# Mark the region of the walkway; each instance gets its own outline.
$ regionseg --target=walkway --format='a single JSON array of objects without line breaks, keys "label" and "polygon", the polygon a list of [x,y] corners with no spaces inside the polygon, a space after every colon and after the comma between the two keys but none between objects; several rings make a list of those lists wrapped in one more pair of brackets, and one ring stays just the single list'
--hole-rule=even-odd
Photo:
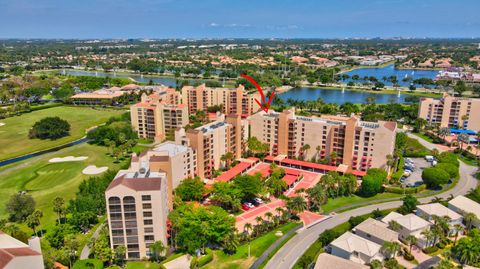
[{"label": "walkway", "polygon": [[[326,230],[348,221],[349,218],[353,216],[357,216],[369,213],[376,209],[384,210],[398,207],[403,203],[400,201],[385,202],[387,203],[376,204],[350,210],[336,215],[328,219],[301,231],[287,242],[272,258],[267,264],[265,268],[269,269],[273,268],[278,269],[292,268],[295,263],[303,254],[307,248],[317,240],[318,236]],[[476,187],[477,181],[475,177],[473,176],[476,171],[476,167],[467,165],[461,162],[460,167],[460,180],[456,186],[449,190],[435,196],[442,198],[447,198],[451,195],[455,196],[465,194],[471,189]],[[436,148],[436,146],[421,139],[419,139],[420,143],[430,149]],[[422,203],[429,203],[432,197],[418,199]],[[410,136],[414,135],[408,134]]]},{"label": "walkway", "polygon": [[[80,260],[88,259],[89,257],[90,252],[89,242],[87,242],[87,243],[83,248],[80,255]],[[105,223],[101,223],[103,224],[99,225],[93,234],[90,240],[89,241],[93,239],[93,240],[97,239],[101,231],[105,225]]]},{"label": "walkway", "polygon": [[186,254],[179,257],[164,264],[162,265],[167,269],[181,269],[190,268],[190,264],[192,257],[189,255]]}]

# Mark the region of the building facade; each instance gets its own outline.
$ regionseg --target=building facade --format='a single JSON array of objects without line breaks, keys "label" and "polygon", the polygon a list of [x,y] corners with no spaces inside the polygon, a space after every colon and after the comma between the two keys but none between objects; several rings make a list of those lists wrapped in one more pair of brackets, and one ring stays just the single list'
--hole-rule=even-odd
[{"label": "building facade", "polygon": [[190,86],[184,86],[182,89],[182,103],[188,105],[189,113],[194,113],[198,110],[206,111],[208,107],[215,106],[222,106],[222,113],[227,115],[232,114],[238,114],[244,116],[251,115],[260,109],[256,103],[255,98],[261,99],[256,95],[248,94],[243,85],[240,85],[236,88],[215,88],[207,87],[203,84],[196,87]]},{"label": "building facade", "polygon": [[182,104],[169,104],[153,101],[141,102],[131,106],[130,109],[130,113],[132,126],[137,132],[139,137],[144,138],[151,139],[158,142],[164,140],[168,132],[172,132],[177,128],[186,126],[189,122],[188,115],[188,111],[186,106]]},{"label": "building facade", "polygon": [[267,112],[262,111],[250,116],[250,134],[270,146],[270,154],[277,155],[285,155],[289,158],[302,158],[306,160],[328,158],[332,164],[343,164],[348,166],[352,169],[365,171],[369,168],[386,168],[386,156],[393,153],[395,144],[396,128],[396,123],[381,121],[377,123],[360,121],[356,116],[346,117],[323,115],[319,117],[310,117],[296,116],[293,109],[279,113],[274,111]]},{"label": "building facade", "polygon": [[453,97],[445,93],[442,99],[428,98],[421,98],[419,106],[419,110],[418,117],[424,119],[431,124],[438,124],[442,127],[465,129],[480,131],[480,99],[471,98]]},{"label": "building facade", "polygon": [[193,148],[196,156],[197,174],[201,179],[211,179],[215,169],[219,169],[223,163],[221,159],[225,153],[230,152],[233,154],[235,159],[240,158],[245,146],[248,136],[248,122],[237,115],[232,114],[226,117],[222,116],[219,120],[202,126],[195,129],[186,130],[182,128],[175,131],[175,142]]},{"label": "building facade", "polygon": [[149,246],[157,241],[161,241],[165,245],[167,245],[167,217],[168,215],[166,174],[162,172],[154,172],[150,170],[149,162],[141,162],[139,169],[135,171],[132,166],[129,170],[120,170],[108,187],[105,193],[111,249],[114,249],[121,245],[126,246],[126,259],[139,259],[151,256]]}]

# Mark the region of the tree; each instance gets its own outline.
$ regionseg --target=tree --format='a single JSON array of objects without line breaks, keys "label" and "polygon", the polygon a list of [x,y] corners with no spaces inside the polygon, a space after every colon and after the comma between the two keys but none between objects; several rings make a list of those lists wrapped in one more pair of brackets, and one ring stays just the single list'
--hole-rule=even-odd
[{"label": "tree", "polygon": [[405,238],[405,239],[408,244],[409,248],[409,252],[410,254],[412,250],[412,246],[416,244],[417,242],[417,238],[415,236],[411,235],[410,235]]},{"label": "tree", "polygon": [[391,220],[388,224],[390,229],[392,229],[394,231],[399,231],[401,229],[401,225],[396,221],[395,220]]},{"label": "tree", "polygon": [[427,121],[425,119],[421,118],[417,118],[415,121],[414,126],[414,132],[419,132],[423,131],[424,127],[427,125]]},{"label": "tree", "polygon": [[413,195],[409,194],[408,194],[401,200],[403,200],[403,204],[402,205],[399,209],[399,212],[403,214],[408,214],[413,212],[418,204],[419,204],[418,200]]},{"label": "tree", "polygon": [[53,201],[53,210],[57,215],[57,221],[60,225],[60,221],[65,212],[65,208],[64,203],[65,205],[65,200],[61,197],[56,197]]},{"label": "tree", "polygon": [[9,214],[9,220],[16,222],[21,221],[25,221],[27,217],[33,213],[35,209],[35,202],[31,195],[26,194],[22,193],[12,194],[6,205],[6,209]]},{"label": "tree", "polygon": [[324,190],[320,184],[318,184],[313,187],[306,190],[307,196],[310,203],[310,207],[314,207],[315,208],[319,211],[321,211],[321,205],[325,204],[327,201],[327,196]]},{"label": "tree", "polygon": [[465,133],[459,133],[457,137],[457,141],[459,142],[460,150],[463,150],[463,146],[466,142],[468,145],[469,141],[469,135]]},{"label": "tree", "polygon": [[221,156],[221,161],[225,162],[226,164],[226,168],[229,169],[230,167],[231,161],[233,161],[235,157],[233,153],[231,152],[227,152]]},{"label": "tree", "polygon": [[70,234],[66,236],[64,240],[64,247],[63,247],[66,252],[67,253],[70,266],[71,269],[72,267],[72,260],[75,260],[76,258],[76,253],[80,245],[75,235],[71,234]]},{"label": "tree", "polygon": [[205,193],[205,189],[204,184],[200,178],[199,177],[196,177],[192,178],[187,178],[182,181],[177,187],[175,190],[175,194],[179,197],[184,201],[200,201]]},{"label": "tree", "polygon": [[387,175],[386,171],[379,169],[373,168],[368,170],[366,175],[363,177],[362,182],[360,193],[364,196],[368,197],[373,196],[381,191],[382,189],[383,184],[386,179]]},{"label": "tree", "polygon": [[442,184],[446,184],[450,179],[450,176],[445,170],[434,167],[430,167],[425,169],[422,171],[422,178],[429,188],[439,188]]},{"label": "tree", "polygon": [[233,184],[243,193],[243,199],[251,199],[255,197],[258,193],[262,192],[263,188],[263,184],[261,180],[258,176],[246,175],[240,175],[234,178]]},{"label": "tree", "polygon": [[388,242],[388,241],[384,243],[381,249],[381,252],[389,259],[394,258],[399,250],[401,248],[399,243],[397,242]]},{"label": "tree", "polygon": [[239,241],[238,236],[235,232],[231,232],[225,236],[222,242],[222,247],[224,252],[231,255],[235,253],[239,245]]},{"label": "tree", "polygon": [[450,128],[446,127],[443,127],[438,130],[438,135],[443,139],[441,140],[445,140],[446,136],[450,135],[451,133]]},{"label": "tree", "polygon": [[307,209],[307,204],[305,200],[302,196],[295,196],[287,200],[286,206],[289,211],[293,214],[296,215],[300,213],[301,213]]},{"label": "tree", "polygon": [[455,246],[457,242],[458,237],[459,233],[465,228],[460,224],[455,224],[453,228],[454,228],[455,232],[454,239],[454,243],[453,245]]},{"label": "tree", "polygon": [[43,213],[39,210],[35,210],[32,214],[27,217],[26,222],[27,226],[32,229],[37,236],[36,227],[40,225],[40,220],[43,216]]},{"label": "tree", "polygon": [[466,229],[467,233],[469,233],[473,224],[473,223],[478,221],[477,215],[471,212],[466,212],[464,215],[464,220],[466,224]]},{"label": "tree", "polygon": [[58,117],[47,117],[35,123],[29,132],[29,138],[32,139],[34,138],[55,140],[65,136],[68,136],[70,131],[70,124],[66,121]]},{"label": "tree", "polygon": [[124,264],[126,256],[126,247],[123,245],[119,245],[114,248],[114,254],[116,262],[119,263],[122,268]]},{"label": "tree", "polygon": [[422,235],[425,237],[427,247],[428,246],[430,246],[430,244],[434,238],[435,236],[433,232],[429,229],[426,229],[422,231],[421,234]]},{"label": "tree", "polygon": [[149,248],[151,253],[152,254],[151,259],[156,262],[159,262],[161,259],[162,254],[166,249],[165,245],[161,241],[157,241],[152,244],[151,244]]},{"label": "tree", "polygon": [[450,177],[450,178],[454,178],[458,176],[459,172],[458,166],[457,168],[454,164],[448,163],[439,163],[435,166],[435,168],[441,169],[448,173]]},{"label": "tree", "polygon": [[268,153],[270,149],[268,144],[263,143],[256,138],[255,136],[250,136],[252,137],[248,138],[247,143],[248,149],[254,153],[256,155],[263,155]]}]

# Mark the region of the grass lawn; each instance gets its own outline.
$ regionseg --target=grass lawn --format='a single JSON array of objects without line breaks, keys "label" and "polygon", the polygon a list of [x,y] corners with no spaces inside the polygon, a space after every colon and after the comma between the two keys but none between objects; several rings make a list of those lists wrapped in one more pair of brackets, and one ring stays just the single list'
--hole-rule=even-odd
[{"label": "grass lawn", "polygon": [[434,143],[433,139],[425,134],[423,133],[415,133],[413,132],[411,133],[420,138],[421,138],[426,141],[432,143]]},{"label": "grass lawn", "polygon": [[[38,151],[50,148],[67,143],[80,138],[84,136],[86,129],[104,123],[112,116],[118,116],[124,112],[120,110],[98,108],[94,109],[87,107],[62,106],[35,111],[17,116],[0,120],[4,125],[0,127],[0,160],[7,159]],[[55,140],[28,139],[28,132],[34,123],[46,117],[52,117],[57,116],[68,121],[71,126],[70,136]]]},{"label": "grass lawn", "polygon": [[[22,190],[27,190],[34,198],[36,202],[36,208],[41,210],[45,216],[41,220],[41,224],[40,228],[47,228],[55,223],[56,216],[52,209],[52,200],[58,196],[62,197],[67,201],[74,197],[80,183],[89,176],[82,174],[82,170],[88,165],[105,166],[114,169],[119,169],[121,164],[113,164],[113,158],[107,155],[107,148],[85,143],[78,145],[63,149],[57,152],[38,157],[18,163],[18,169],[12,170],[2,170],[0,173],[0,206],[0,218],[6,217],[5,204],[11,195]],[[48,160],[55,157],[64,157],[67,156],[89,156],[85,161],[55,163],[49,163]]]},{"label": "grass lawn", "polygon": [[297,223],[292,222],[284,225],[252,241],[251,242],[251,255],[248,259],[248,244],[245,244],[238,247],[236,253],[232,255],[228,255],[224,253],[220,250],[214,252],[214,257],[213,261],[201,268],[224,269],[249,268],[258,257],[272,244],[279,238],[275,233],[280,230],[285,234],[289,230],[297,226]]},{"label": "grass lawn", "polygon": [[162,266],[158,263],[146,262],[127,262],[125,269],[158,269]]},{"label": "grass lawn", "polygon": [[[350,196],[346,197],[341,197],[333,199],[329,199],[327,203],[328,204],[322,205],[322,208],[326,213],[334,211],[339,208],[345,206],[360,203],[365,203],[369,204],[368,202],[374,203],[378,202],[382,202],[376,200],[401,197],[402,195],[401,194],[387,193],[381,193],[371,197],[362,197],[355,195]],[[364,205],[366,204],[362,204],[362,206]]]}]

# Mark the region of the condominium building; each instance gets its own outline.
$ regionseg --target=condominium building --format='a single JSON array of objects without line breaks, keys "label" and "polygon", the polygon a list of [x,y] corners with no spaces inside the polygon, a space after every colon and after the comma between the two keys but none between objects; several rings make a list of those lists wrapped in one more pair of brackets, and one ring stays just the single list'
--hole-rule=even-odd
[{"label": "condominium building", "polygon": [[144,151],[138,156],[134,153],[129,170],[133,171],[137,171],[141,168],[141,164],[145,162],[149,162],[150,171],[159,172],[166,172],[167,182],[168,205],[171,210],[173,207],[173,191],[180,183],[183,179],[195,176],[197,167],[196,164],[196,155],[192,148],[170,141],[161,144],[150,150]]},{"label": "condominium building", "polygon": [[175,133],[175,139],[176,143],[188,146],[193,148],[196,154],[197,162],[197,175],[203,179],[211,179],[214,169],[219,169],[223,164],[221,160],[222,155],[228,152],[232,152],[235,158],[240,158],[245,146],[248,135],[248,124],[246,120],[242,119],[240,115],[232,115],[226,116],[222,115],[219,120],[202,126],[195,129],[186,130],[182,128],[178,129]]},{"label": "condominium building", "polygon": [[319,117],[310,117],[296,116],[293,109],[279,113],[271,110],[267,113],[263,111],[258,112],[250,117],[250,134],[270,146],[270,154],[277,155],[285,155],[289,158],[319,159],[328,158],[335,164],[343,164],[352,169],[365,171],[369,168],[386,168],[386,156],[393,153],[395,144],[396,128],[396,123],[382,121],[376,122],[363,122],[357,116],[346,117],[323,115]]},{"label": "condominium building", "polygon": [[419,118],[423,118],[429,123],[438,124],[442,127],[466,129],[480,131],[480,99],[457,97],[453,97],[445,93],[442,98],[438,99],[432,98],[421,98],[419,106]]},{"label": "condominium building", "polygon": [[190,86],[184,86],[182,89],[182,104],[188,104],[189,113],[194,113],[198,110],[207,110],[208,107],[215,106],[222,106],[222,113],[229,115],[230,114],[239,114],[243,116],[251,115],[261,108],[256,104],[255,99],[262,100],[256,95],[248,94],[243,85],[240,85],[236,88],[213,88],[207,87],[203,84],[196,87]]},{"label": "condominium building", "polygon": [[181,93],[177,91],[173,88],[164,86],[155,86],[151,89],[152,91],[153,92],[149,95],[145,94],[147,93],[142,94],[141,98],[141,102],[155,102],[176,105],[181,104],[182,98]]},{"label": "condominium building", "polygon": [[151,171],[149,161],[143,161],[128,170],[120,170],[108,187],[105,193],[108,221],[108,225],[110,236],[110,242],[112,249],[124,244],[126,248],[126,259],[139,259],[150,256],[149,246],[157,241],[161,241],[165,245],[167,245],[167,214],[168,216],[166,174],[163,172],[157,172]]},{"label": "condominium building", "polygon": [[157,141],[162,141],[166,136],[167,132],[171,131],[172,133],[177,128],[186,126],[189,122],[188,115],[188,111],[186,105],[180,104],[166,104],[162,102],[152,101],[141,102],[131,106],[130,110],[131,122],[133,127],[137,132],[139,137],[151,139]]}]

